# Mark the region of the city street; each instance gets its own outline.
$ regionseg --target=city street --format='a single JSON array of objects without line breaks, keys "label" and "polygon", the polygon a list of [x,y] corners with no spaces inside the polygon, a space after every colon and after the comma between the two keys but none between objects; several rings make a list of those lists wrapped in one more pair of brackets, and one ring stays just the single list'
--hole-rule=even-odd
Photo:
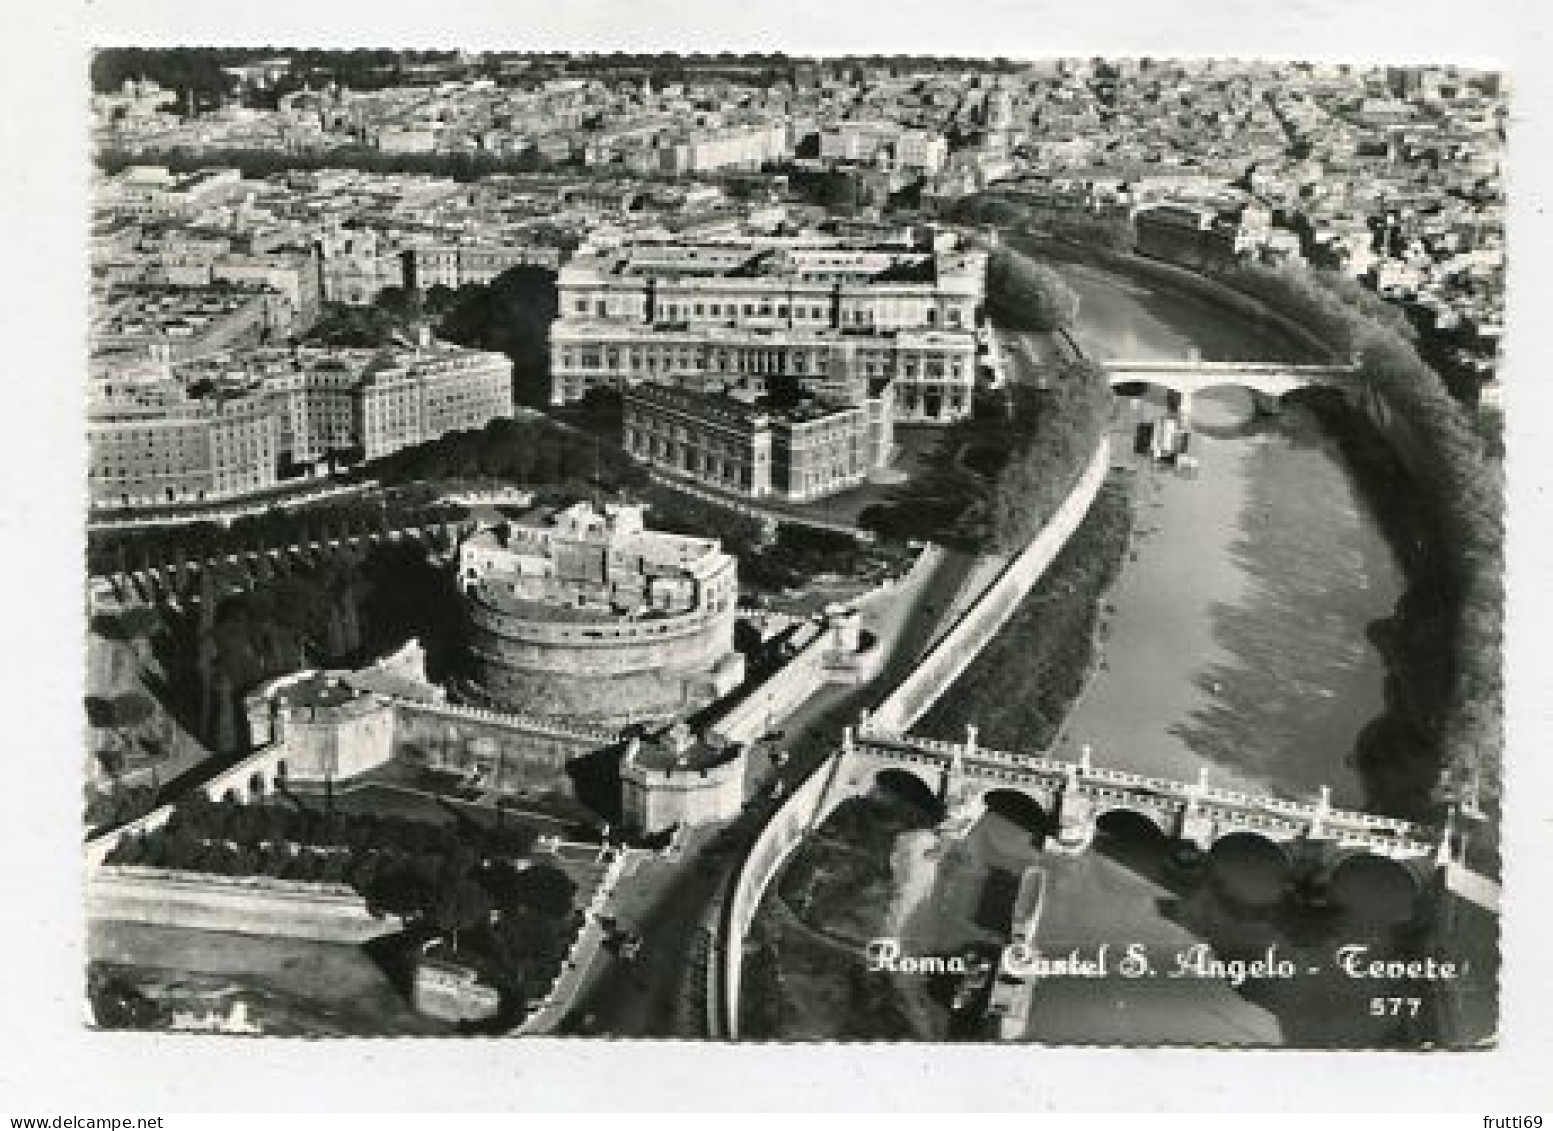
[{"label": "city street", "polygon": [[[636,927],[644,939],[641,954],[631,964],[601,950],[596,973],[586,980],[561,1031],[606,1033],[613,1036],[691,1036],[704,1027],[706,942],[718,928],[709,911],[740,860],[739,846],[757,831],[771,803],[758,798],[771,777],[769,754],[756,747],[745,789],[752,808],[726,829],[698,829],[687,838],[682,857],[673,862],[651,861],[622,884],[608,912]],[[859,711],[878,702],[930,644],[975,569],[971,557],[931,546],[913,571],[895,588],[872,595],[862,602],[865,631],[876,634],[888,657],[876,679],[859,688],[827,684],[778,726],[784,734],[775,743],[789,758],[778,774],[783,781],[799,782],[836,749],[843,726],[856,721]]]}]

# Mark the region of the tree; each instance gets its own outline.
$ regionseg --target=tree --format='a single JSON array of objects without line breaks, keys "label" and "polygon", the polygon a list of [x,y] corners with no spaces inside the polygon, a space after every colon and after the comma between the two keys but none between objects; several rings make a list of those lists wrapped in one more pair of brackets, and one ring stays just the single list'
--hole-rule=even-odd
[{"label": "tree", "polygon": [[994,320],[1010,329],[1049,332],[1065,329],[1072,325],[1078,306],[1077,296],[1053,269],[1001,244],[989,258],[987,273],[987,310]]},{"label": "tree", "polygon": [[230,754],[237,750],[239,739],[236,717],[236,702],[231,679],[222,671],[217,676],[212,690],[215,718],[214,744],[217,753]]},{"label": "tree", "polygon": [[126,733],[148,721],[155,715],[155,703],[142,692],[126,692],[112,697],[90,695],[85,698],[85,708],[88,721],[91,727],[111,731],[115,746],[98,752],[99,760],[105,771],[113,775],[123,770],[131,744]]},{"label": "tree", "polygon": [[483,887],[466,873],[460,873],[440,889],[433,912],[437,928],[450,936],[454,952],[459,952],[459,935],[487,921],[493,908],[491,897]]},{"label": "tree", "polygon": [[551,865],[536,863],[515,872],[502,893],[505,903],[526,907],[543,915],[562,918],[570,911],[577,886],[563,871]]},{"label": "tree", "polygon": [[152,718],[155,713],[155,704],[148,696],[140,692],[125,692],[114,698],[113,705],[114,725],[121,728],[137,727]]},{"label": "tree", "polygon": [[541,408],[549,403],[549,330],[558,310],[555,273],[543,267],[521,265],[504,272],[485,287],[458,292],[457,299],[438,325],[439,336],[461,345],[504,352],[513,361],[515,403]]},{"label": "tree", "polygon": [[558,971],[569,945],[570,929],[564,921],[544,916],[525,908],[502,909],[494,934],[494,949],[509,982],[520,995],[527,998],[537,997],[545,992]]}]

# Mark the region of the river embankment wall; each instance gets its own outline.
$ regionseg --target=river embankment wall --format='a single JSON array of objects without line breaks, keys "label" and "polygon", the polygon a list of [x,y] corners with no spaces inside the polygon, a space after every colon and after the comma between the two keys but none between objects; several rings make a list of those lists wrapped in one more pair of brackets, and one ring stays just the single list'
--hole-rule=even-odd
[{"label": "river embankment wall", "polygon": [[1004,626],[1089,512],[1110,468],[1110,438],[1103,436],[1071,491],[1039,533],[1014,557],[987,589],[871,715],[872,725],[888,733],[905,733],[960,676],[985,645]]},{"label": "river embankment wall", "polygon": [[[870,719],[871,726],[903,733],[959,676],[987,641],[998,632],[1086,516],[1110,468],[1110,438],[1102,436],[1089,462],[1064,501],[1033,540],[1009,564]],[[737,872],[723,908],[719,973],[722,1032],[732,1040],[738,1037],[744,942],[764,893],[792,851],[849,794],[847,756],[844,751],[825,760],[789,794],[756,838]]]}]

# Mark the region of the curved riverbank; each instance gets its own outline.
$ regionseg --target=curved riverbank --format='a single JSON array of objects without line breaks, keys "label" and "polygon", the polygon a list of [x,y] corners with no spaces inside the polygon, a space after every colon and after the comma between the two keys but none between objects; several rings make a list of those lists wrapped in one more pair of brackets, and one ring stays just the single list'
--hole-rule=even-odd
[{"label": "curved riverbank", "polygon": [[[1221,281],[1178,265],[1132,253],[1087,247],[1059,239],[1021,236],[1011,238],[1015,246],[1028,248],[1030,252],[1066,265],[1099,266],[1110,272],[1182,292],[1232,315],[1239,322],[1250,325],[1265,339],[1280,341],[1283,346],[1278,355],[1264,359],[1316,363],[1341,363],[1349,360],[1316,332],[1253,297]],[[1203,354],[1209,360],[1249,360],[1220,353],[1209,343]]]},{"label": "curved riverbank", "polygon": [[[1351,440],[1328,426],[1318,393],[1296,395],[1276,417],[1259,416],[1247,392],[1199,394],[1193,409],[1196,477],[1180,477],[1129,454],[1133,426],[1165,411],[1161,397],[1122,406],[1113,462],[1131,464],[1142,495],[1135,552],[1111,596],[1103,668],[1073,715],[1067,757],[1091,743],[1096,760],[1189,781],[1205,767],[1216,784],[1308,798],[1329,784],[1333,803],[1356,807],[1376,797],[1376,769],[1358,754],[1372,720],[1386,717],[1397,691],[1388,632],[1409,568],[1395,547],[1415,540],[1392,522],[1408,498],[1375,500],[1359,481],[1386,475],[1353,455]],[[1038,990],[1027,1039],[1044,1042],[1413,1047],[1431,1041],[1432,1019],[1402,1025],[1366,1012],[1369,994],[1417,994],[1414,983],[1358,986],[1330,972],[1330,949],[1359,940],[1385,955],[1411,956],[1420,946],[1415,925],[1377,914],[1404,879],[1389,864],[1351,884],[1323,911],[1291,898],[1243,906],[1218,881],[1244,862],[1216,860],[1204,873],[1173,872],[1167,844],[1122,821],[1100,828],[1093,852],[1068,860],[1044,855],[1024,813],[990,811],[940,860],[934,889],[900,928],[910,953],[949,954],[1006,937],[1006,912],[985,894],[1033,862],[1050,869],[1042,951],[1142,943],[1165,965],[1201,946],[1223,958],[1253,958],[1271,944],[1298,958],[1302,975],[1294,981],[1237,987],[1198,977],[1153,984],[1051,980]],[[1070,280],[1082,299],[1074,335],[1091,355],[1179,358],[1194,348],[1208,359],[1312,360],[1309,346],[1274,325],[1237,319],[1214,299],[1082,264]],[[846,969],[792,937],[774,939],[772,956],[805,975],[767,991],[794,999],[839,1001],[839,985],[869,1001],[878,987],[864,978],[862,956]],[[907,1020],[928,1011],[935,1037],[948,1035],[944,994],[897,978],[892,1036],[908,1033]],[[1007,647],[1006,675],[1030,677],[1031,654]],[[1476,973],[1467,993],[1492,998],[1492,978]],[[1329,407],[1358,428],[1366,418],[1339,405]],[[1011,683],[996,698],[1018,697]],[[1468,945],[1453,934],[1446,949]]]},{"label": "curved riverbank", "polygon": [[1397,682],[1388,729],[1400,737],[1391,745],[1428,744],[1436,767],[1428,805],[1413,797],[1414,815],[1442,819],[1446,807],[1458,802],[1475,827],[1471,838],[1475,866],[1497,873],[1498,815],[1503,741],[1503,470],[1486,451],[1480,426],[1421,354],[1406,318],[1393,306],[1348,280],[1325,273],[1242,264],[1204,265],[1203,274],[1184,266],[1047,241],[1053,254],[1109,263],[1152,279],[1169,277],[1227,307],[1259,308],[1323,341],[1334,354],[1353,356],[1361,380],[1356,400],[1370,429],[1348,428],[1365,446],[1389,449],[1379,475],[1360,473],[1361,483],[1376,509],[1404,507],[1417,537],[1397,547],[1409,556],[1409,586],[1394,615],[1388,657]]},{"label": "curved riverbank", "polygon": [[[1383,659],[1383,702],[1357,741],[1354,759],[1363,781],[1362,796],[1353,801],[1377,812],[1417,820],[1441,819],[1437,788],[1448,763],[1444,744],[1453,722],[1448,713],[1456,677],[1455,636],[1462,603],[1461,581],[1453,575],[1435,515],[1408,469],[1418,453],[1397,451],[1396,424],[1383,434],[1374,411],[1361,411],[1311,394],[1299,410],[1313,419],[1352,483],[1354,500],[1381,533],[1401,569],[1402,583],[1391,607],[1363,630]],[[1332,360],[1335,351],[1309,331],[1226,283],[1171,264],[1053,241],[1038,243],[1070,272],[1069,280],[1087,301],[1080,308],[1081,327],[1086,305],[1103,287],[1133,299],[1132,287],[1146,293],[1139,306],[1163,303],[1169,313],[1194,321],[1193,305],[1230,314],[1225,326],[1194,341],[1176,325],[1160,326],[1151,309],[1122,332],[1087,336],[1090,347],[1116,357],[1119,350],[1136,356],[1175,356],[1195,347],[1207,358],[1244,356],[1246,330],[1278,360]],[[1191,302],[1160,298],[1172,290],[1184,291]],[[1241,332],[1226,326],[1240,318]]]}]

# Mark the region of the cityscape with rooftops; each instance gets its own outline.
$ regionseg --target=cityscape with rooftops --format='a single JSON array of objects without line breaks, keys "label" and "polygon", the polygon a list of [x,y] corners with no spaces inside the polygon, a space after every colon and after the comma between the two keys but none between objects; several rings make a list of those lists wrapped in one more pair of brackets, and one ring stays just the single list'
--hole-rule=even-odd
[{"label": "cityscape with rooftops", "polygon": [[85,883],[90,1019],[96,1028],[312,1036],[453,1035],[1411,1049],[1479,1049],[1497,1040],[1501,842],[1506,79],[1472,67],[1252,61],[117,47],[93,55],[87,356]]}]

